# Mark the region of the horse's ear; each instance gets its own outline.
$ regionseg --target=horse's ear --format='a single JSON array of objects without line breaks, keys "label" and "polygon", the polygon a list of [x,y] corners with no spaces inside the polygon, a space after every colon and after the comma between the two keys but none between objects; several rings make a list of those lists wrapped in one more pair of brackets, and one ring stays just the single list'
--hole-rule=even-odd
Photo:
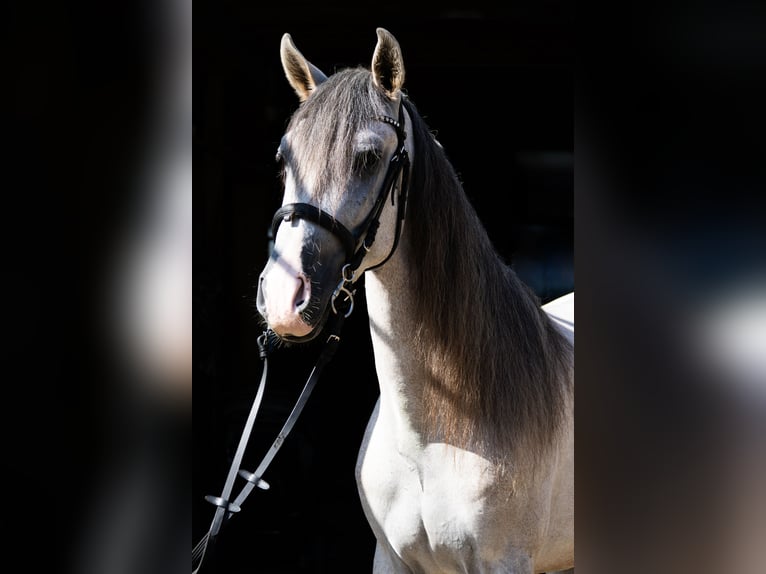
[{"label": "horse's ear", "polygon": [[289,82],[299,97],[301,102],[305,101],[311,94],[315,87],[327,79],[327,76],[320,70],[308,61],[295,46],[290,35],[286,32],[282,37],[280,49],[280,56],[284,71]]},{"label": "horse's ear", "polygon": [[404,83],[405,73],[400,45],[393,35],[383,28],[376,29],[378,40],[373,56],[371,68],[374,84],[384,91],[391,99],[395,99]]}]

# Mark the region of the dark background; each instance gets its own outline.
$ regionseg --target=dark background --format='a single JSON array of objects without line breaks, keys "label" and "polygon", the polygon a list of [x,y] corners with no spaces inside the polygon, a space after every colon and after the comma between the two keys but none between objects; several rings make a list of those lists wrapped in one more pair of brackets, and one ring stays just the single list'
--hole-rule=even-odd
[{"label": "dark background", "polygon": [[[281,198],[274,156],[279,140],[298,100],[284,76],[279,57],[280,36],[289,31],[300,52],[327,74],[346,66],[369,65],[377,38],[374,30],[380,25],[394,34],[402,47],[406,74],[405,89],[443,145],[499,252],[545,301],[573,289],[573,6],[558,1],[515,6],[511,14],[486,4],[430,9],[388,6],[378,14],[368,5],[307,6],[268,16],[251,1],[195,6],[195,51],[194,70],[195,290],[193,543],[208,530],[214,509],[202,497],[220,493],[260,376],[256,339],[261,330],[254,304],[257,277],[267,259],[267,229]],[[272,489],[253,491],[240,512],[224,528],[207,565],[215,572],[311,573],[370,569],[375,543],[361,509],[354,479],[355,456],[378,392],[363,300],[344,327],[341,348],[322,376],[298,423],[264,476]],[[243,466],[253,471],[289,413],[320,350],[319,343],[277,350],[269,360],[269,383]]]}]

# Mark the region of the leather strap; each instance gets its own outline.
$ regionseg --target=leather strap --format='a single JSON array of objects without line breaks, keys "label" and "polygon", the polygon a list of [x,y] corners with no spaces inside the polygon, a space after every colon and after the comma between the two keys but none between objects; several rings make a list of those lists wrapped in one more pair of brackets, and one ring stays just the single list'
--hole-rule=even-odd
[{"label": "leather strap", "polygon": [[289,221],[295,218],[301,218],[309,220],[320,225],[335,235],[342,243],[346,252],[346,260],[350,259],[354,252],[356,240],[351,232],[341,223],[331,215],[317,207],[310,204],[302,203],[291,203],[281,207],[275,212],[272,222],[272,237],[276,237],[277,230],[280,224],[285,221]]},{"label": "leather strap", "polygon": [[[205,496],[206,500],[217,507],[209,530],[192,550],[192,574],[198,574],[209,546],[213,543],[221,528],[234,514],[240,511],[243,503],[255,486],[266,490],[270,486],[261,478],[281,447],[290,432],[294,426],[318,380],[322,370],[334,355],[340,342],[340,332],[346,315],[339,312],[328,330],[329,334],[324,347],[291,412],[278,435],[254,472],[249,472],[240,468],[241,463],[263,395],[267,373],[268,334],[264,333],[258,340],[260,352],[264,365],[260,383],[249,415],[245,425],[222,492],[220,496]],[[233,501],[229,501],[236,476],[246,479],[246,483]]]}]

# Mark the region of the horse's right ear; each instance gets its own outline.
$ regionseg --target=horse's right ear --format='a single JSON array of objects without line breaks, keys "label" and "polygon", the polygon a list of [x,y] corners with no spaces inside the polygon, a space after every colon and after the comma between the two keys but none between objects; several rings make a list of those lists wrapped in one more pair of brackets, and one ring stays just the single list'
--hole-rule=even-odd
[{"label": "horse's right ear", "polygon": [[282,37],[280,49],[280,56],[284,71],[289,82],[297,94],[301,102],[305,101],[311,94],[315,87],[327,79],[327,76],[320,70],[308,61],[295,46],[290,35],[286,32]]}]

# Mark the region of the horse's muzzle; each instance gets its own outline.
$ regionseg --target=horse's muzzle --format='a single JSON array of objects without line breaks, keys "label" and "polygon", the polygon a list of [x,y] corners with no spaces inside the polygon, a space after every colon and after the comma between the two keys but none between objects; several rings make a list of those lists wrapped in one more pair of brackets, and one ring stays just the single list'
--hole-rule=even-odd
[{"label": "horse's muzzle", "polygon": [[272,265],[272,260],[260,276],[257,297],[257,309],[267,323],[270,329],[284,339],[303,338],[311,334],[314,328],[306,319],[306,313],[309,308],[311,297],[311,284],[307,277],[301,273],[290,273],[283,265]]}]

